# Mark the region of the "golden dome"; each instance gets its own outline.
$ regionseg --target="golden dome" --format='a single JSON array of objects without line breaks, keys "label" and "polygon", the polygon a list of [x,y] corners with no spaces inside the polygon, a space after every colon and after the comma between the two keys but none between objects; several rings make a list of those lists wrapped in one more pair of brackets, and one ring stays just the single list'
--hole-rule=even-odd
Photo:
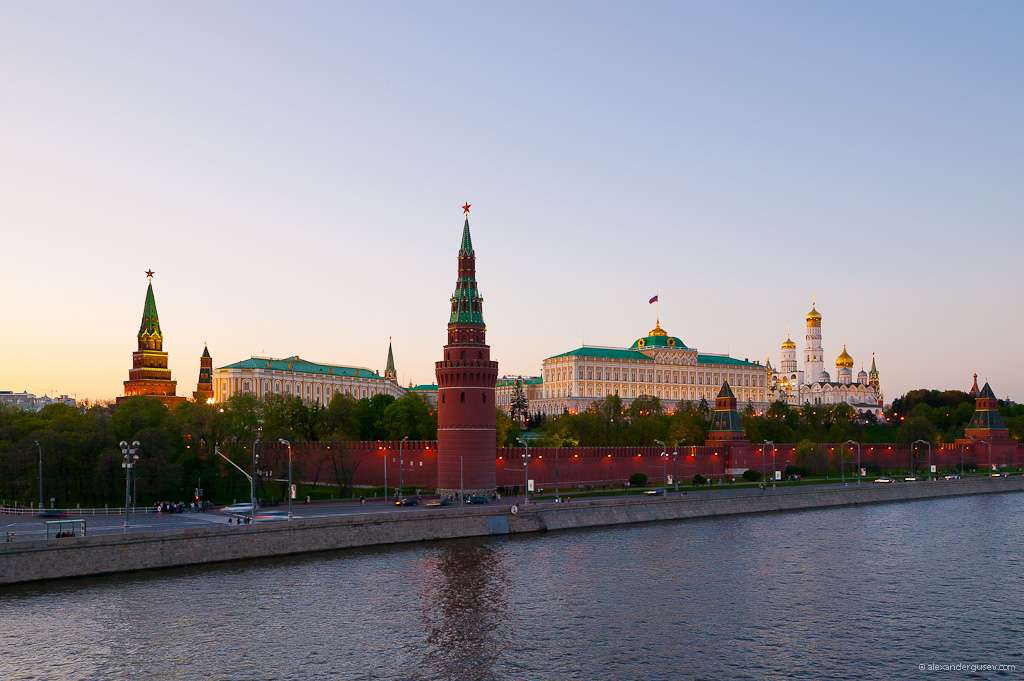
[{"label": "golden dome", "polygon": [[787,339],[781,344],[781,348],[784,350],[796,349],[796,344],[791,338],[787,337]]},{"label": "golden dome", "polygon": [[806,318],[807,323],[812,321],[812,320],[820,322],[823,316],[817,311],[815,306],[812,305],[812,309],[807,313]]},{"label": "golden dome", "polygon": [[836,368],[852,368],[854,365],[854,359],[848,354],[845,344],[842,353],[837,358],[835,364]]},{"label": "golden dome", "polygon": [[660,320],[657,320],[655,328],[649,331],[648,336],[659,336],[663,337],[668,335],[666,331],[660,326]]}]

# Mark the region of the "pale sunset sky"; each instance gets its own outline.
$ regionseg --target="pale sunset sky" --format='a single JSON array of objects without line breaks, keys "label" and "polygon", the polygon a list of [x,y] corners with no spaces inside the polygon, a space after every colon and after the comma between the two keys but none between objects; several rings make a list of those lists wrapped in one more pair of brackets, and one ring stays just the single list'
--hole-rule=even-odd
[{"label": "pale sunset sky", "polygon": [[127,378],[146,291],[145,269],[155,269],[154,289],[178,395],[192,395],[205,340],[218,367],[260,353],[382,369],[391,335],[401,384],[430,382],[443,345],[462,225],[461,203],[468,200],[489,341],[501,374],[538,374],[543,358],[586,344],[625,346],[654,326],[657,292],[662,325],[693,348],[776,363],[787,332],[803,347],[804,316],[816,296],[829,361],[846,345],[859,370],[876,353],[887,402],[911,387],[967,388],[975,371],[1001,396],[1024,399],[1021,253],[1024,245],[1024,2],[734,2],[697,3],[187,2],[3,3],[0,7],[0,388],[112,399]]}]

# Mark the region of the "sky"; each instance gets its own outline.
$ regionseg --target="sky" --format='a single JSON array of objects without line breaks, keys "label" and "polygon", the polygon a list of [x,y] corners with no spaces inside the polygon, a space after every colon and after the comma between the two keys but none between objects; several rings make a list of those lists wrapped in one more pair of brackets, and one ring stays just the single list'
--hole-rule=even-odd
[{"label": "sky", "polygon": [[914,387],[968,388],[974,371],[1000,395],[1024,399],[1022,275],[1024,196],[1024,3],[1016,2],[724,2],[617,3],[197,2],[0,3],[0,388],[105,400],[120,393],[131,362],[150,268],[177,393],[192,394],[205,341],[218,367],[257,354],[383,369],[391,337],[401,384],[433,382],[433,363],[442,352],[462,224],[461,205],[468,200],[489,341],[501,374],[538,374],[544,358],[586,344],[625,346],[655,325],[649,297],[659,294],[661,325],[693,348],[778,363],[779,343],[790,333],[803,350],[804,316],[816,297],[827,359],[847,346],[859,369],[875,352],[887,401]]}]

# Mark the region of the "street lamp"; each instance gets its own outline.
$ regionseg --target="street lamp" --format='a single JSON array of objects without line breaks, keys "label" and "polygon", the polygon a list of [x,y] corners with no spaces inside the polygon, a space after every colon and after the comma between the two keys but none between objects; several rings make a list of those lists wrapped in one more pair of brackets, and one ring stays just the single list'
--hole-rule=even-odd
[{"label": "street lamp", "polygon": [[679,483],[678,478],[678,448],[680,441],[676,441],[672,455],[673,459],[673,479],[675,491],[678,492]]},{"label": "street lamp", "polygon": [[528,492],[529,481],[528,468],[529,462],[531,457],[529,453],[529,443],[521,438],[517,438],[518,442],[524,445],[525,449],[525,453],[521,455],[523,461],[524,473],[524,498],[523,505],[525,506],[529,503]]},{"label": "street lamp", "polygon": [[292,498],[292,446],[288,440],[281,438],[279,440],[280,444],[285,445],[288,449],[288,488],[287,492],[288,504],[288,520],[292,519],[293,515],[292,506],[293,503]]},{"label": "street lamp", "polygon": [[384,476],[384,499],[386,503],[388,500],[388,488],[387,475],[388,471],[386,447],[382,445],[378,446],[378,450],[383,452]]},{"label": "street lamp", "polygon": [[256,497],[256,487],[255,482],[257,471],[258,457],[257,450],[257,446],[260,441],[262,431],[262,427],[257,427],[252,449],[252,474],[250,478],[251,506],[250,513],[250,521],[255,523]]},{"label": "street lamp", "polygon": [[862,476],[861,473],[862,469],[861,465],[861,461],[862,445],[858,442],[851,439],[843,443],[845,445],[849,444],[853,444],[857,446],[858,457],[857,462],[857,484],[860,485]]},{"label": "street lamp", "polygon": [[665,443],[659,440],[655,439],[654,442],[659,445],[661,445],[663,450],[660,455],[663,463],[663,477],[665,481],[665,484],[667,484],[667,464],[668,456]]},{"label": "street lamp", "polygon": [[911,445],[912,449],[919,443],[923,443],[927,445],[928,451],[928,480],[931,480],[931,443],[928,441],[923,439],[919,439],[914,441]]},{"label": "street lamp", "polygon": [[129,524],[129,511],[130,483],[132,475],[132,471],[137,463],[139,458],[137,453],[140,446],[140,442],[136,440],[130,444],[125,441],[121,441],[119,445],[123,455],[123,459],[122,466],[125,470],[126,477],[124,519],[123,524],[123,530],[126,532]]},{"label": "street lamp", "polygon": [[990,441],[983,440],[979,440],[978,443],[981,444],[986,444],[988,448],[988,463],[989,467],[995,469],[993,468],[992,453],[992,446]]},{"label": "street lamp", "polygon": [[400,475],[400,480],[398,496],[400,497],[403,495],[404,481],[404,468],[403,447],[403,443],[408,441],[409,437],[405,436],[399,441]]},{"label": "street lamp", "polygon": [[774,488],[775,484],[775,460],[774,441],[764,440],[762,444],[762,462],[763,460],[762,468],[764,468],[765,454],[764,449],[769,446],[773,447],[772,448],[773,460],[772,476],[771,476]]},{"label": "street lamp", "polygon": [[38,481],[39,509],[41,513],[44,505],[43,478],[43,467],[41,446],[39,441],[35,441],[38,451]]}]

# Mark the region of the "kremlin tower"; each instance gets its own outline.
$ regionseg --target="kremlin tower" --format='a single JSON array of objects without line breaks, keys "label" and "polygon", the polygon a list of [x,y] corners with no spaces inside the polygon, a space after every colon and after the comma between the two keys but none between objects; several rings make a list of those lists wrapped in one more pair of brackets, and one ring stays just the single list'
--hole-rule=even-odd
[{"label": "kremlin tower", "polygon": [[160,400],[167,406],[172,407],[184,402],[186,398],[176,396],[176,382],[171,379],[171,373],[168,367],[168,353],[163,351],[163,338],[156,307],[152,284],[153,270],[148,270],[146,274],[149,281],[140,328],[137,336],[138,348],[132,355],[133,365],[129,373],[129,380],[124,382],[124,396],[116,398],[118,402],[131,397],[142,396],[150,396]]},{"label": "kremlin tower", "polygon": [[389,344],[385,370],[383,375],[385,380],[391,381],[397,384],[397,375],[391,341],[389,337]]},{"label": "kremlin tower", "polygon": [[493,494],[496,487],[496,416],[495,393],[498,364],[490,359],[490,349],[486,342],[486,329],[482,314],[482,298],[479,293],[475,276],[475,258],[468,219],[470,204],[463,205],[465,220],[458,260],[458,278],[452,298],[447,341],[443,351],[443,360],[436,362],[438,393],[437,413],[438,493],[443,497],[457,495],[461,490],[468,494]]},{"label": "kremlin tower", "polygon": [[214,395],[212,379],[213,374],[212,359],[207,347],[204,344],[204,350],[200,359],[200,367],[197,385],[197,389],[193,394],[194,402],[201,403],[212,402]]}]

